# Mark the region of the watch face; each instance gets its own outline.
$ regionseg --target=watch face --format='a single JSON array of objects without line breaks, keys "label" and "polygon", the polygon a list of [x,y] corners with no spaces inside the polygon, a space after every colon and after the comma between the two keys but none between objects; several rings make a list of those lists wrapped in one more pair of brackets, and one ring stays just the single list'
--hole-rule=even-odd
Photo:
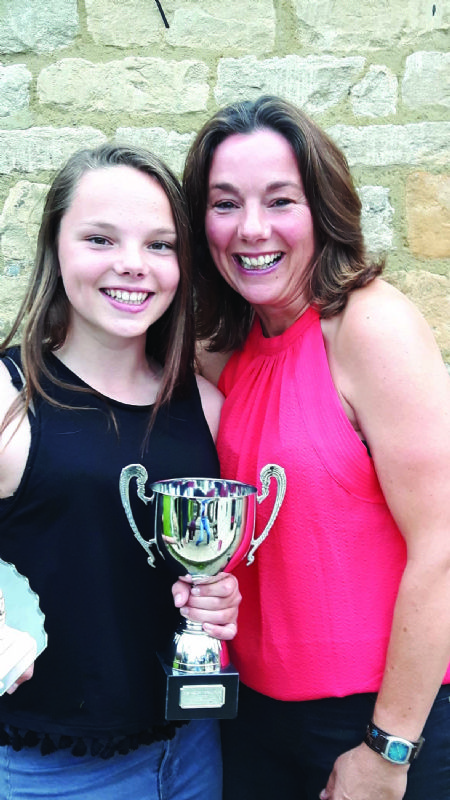
[{"label": "watch face", "polygon": [[407,762],[411,751],[411,747],[406,743],[399,740],[395,740],[390,742],[386,750],[386,757],[390,760],[396,763],[402,764]]}]

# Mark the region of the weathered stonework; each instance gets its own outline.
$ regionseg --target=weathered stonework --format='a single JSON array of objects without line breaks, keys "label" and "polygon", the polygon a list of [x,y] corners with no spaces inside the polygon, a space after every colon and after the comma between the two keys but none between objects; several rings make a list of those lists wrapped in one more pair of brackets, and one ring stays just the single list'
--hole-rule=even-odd
[{"label": "weathered stonework", "polygon": [[450,258],[450,174],[444,175],[436,175],[420,172],[412,175],[408,178],[406,192],[406,202],[409,246],[414,254],[419,257],[430,258]]},{"label": "weathered stonework", "polygon": [[395,75],[386,67],[382,65],[371,65],[368,71],[361,81],[352,87],[351,94],[351,99],[353,112],[355,116],[378,117],[383,117],[396,113],[398,94],[398,81]]},{"label": "weathered stonework", "polygon": [[64,47],[73,42],[78,30],[78,23],[77,0],[2,0],[0,16],[0,53],[18,53],[30,51],[43,52],[50,52],[58,48]]},{"label": "weathered stonework", "polygon": [[450,52],[445,53],[437,52],[415,52],[406,59],[405,71],[402,83],[402,96],[403,102],[413,109],[426,106],[440,106],[450,110]]},{"label": "weathered stonework", "polygon": [[117,129],[115,136],[117,142],[143,147],[153,152],[161,158],[174,171],[177,176],[180,176],[183,170],[186,155],[195,135],[194,133],[180,134],[175,131],[167,131],[163,128],[159,127],[151,128],[140,128],[122,127]]},{"label": "weathered stonework", "polygon": [[[155,2],[148,2],[144,3],[140,0],[85,0],[87,19],[87,27],[95,42],[104,46],[111,45],[118,47],[127,47],[138,46],[147,47],[151,45],[163,43],[166,32],[164,24]],[[174,5],[173,0],[164,0],[164,10],[167,15]]]},{"label": "weathered stonework", "polygon": [[40,183],[32,183],[28,181],[19,181],[11,190],[5,202],[3,211],[0,217],[0,244],[5,266],[4,269],[6,276],[15,277],[23,272],[28,271],[34,260],[38,232],[46,193],[49,185]]},{"label": "weathered stonework", "polygon": [[264,54],[273,49],[275,41],[276,22],[273,0],[254,0],[250,3],[243,4],[240,0],[204,0],[200,3],[196,0],[177,0],[166,39],[171,45],[218,52],[222,54],[226,52]]},{"label": "weathered stonework", "polygon": [[433,3],[401,2],[386,2],[386,0],[373,0],[369,3],[363,3],[358,0],[347,0],[343,3],[332,0],[316,0],[312,3],[301,0],[294,0],[294,7],[297,18],[299,30],[298,36],[302,46],[313,47],[317,52],[326,51],[334,52],[348,50],[352,51],[385,49],[416,46],[420,38],[431,32],[437,31],[448,32],[450,17],[448,4],[436,2],[433,14]]},{"label": "weathered stonework", "polygon": [[103,133],[90,127],[70,128],[34,128],[22,131],[0,131],[0,174],[10,174],[15,171],[26,173],[42,170],[55,170],[61,167],[74,151],[83,147],[92,147],[105,141],[106,137]]},{"label": "weathered stonework", "polygon": [[7,335],[17,314],[21,302],[24,296],[28,283],[28,275],[19,275],[18,277],[0,276],[0,339]]},{"label": "weathered stonework", "polygon": [[0,67],[0,122],[4,124],[5,118],[17,117],[20,112],[29,110],[29,86],[32,79],[32,75],[25,65],[18,64],[7,67]]},{"label": "weathered stonework", "polygon": [[304,58],[294,55],[290,55],[283,58],[273,58],[259,61],[252,55],[240,59],[228,58],[220,60],[218,68],[218,81],[214,92],[217,103],[222,104],[241,99],[256,99],[259,95],[268,93],[278,95],[298,105],[308,113],[319,113],[339,103],[350,91],[354,81],[360,77],[365,64],[365,58],[358,56],[343,58],[312,56]]},{"label": "weathered stonework", "polygon": [[450,154],[450,122],[434,122],[411,123],[404,125],[378,125],[358,127],[335,125],[328,129],[328,133],[345,153],[350,166],[356,165],[381,166],[400,164],[409,165],[417,165],[422,164],[440,166],[447,164]]},{"label": "weathered stonework", "polygon": [[57,106],[62,109],[74,109],[89,112],[106,112],[139,114],[172,112],[180,114],[205,109],[209,93],[207,66],[202,62],[193,60],[167,61],[161,58],[130,57],[98,65],[83,59],[64,59],[42,70],[39,76],[37,85],[39,100],[42,104]]},{"label": "weathered stonework", "polygon": [[394,209],[391,204],[389,198],[389,189],[382,186],[369,186],[362,186],[358,191],[362,204],[362,228],[366,246],[369,253],[376,256],[385,253],[391,249],[393,245],[393,227]]}]

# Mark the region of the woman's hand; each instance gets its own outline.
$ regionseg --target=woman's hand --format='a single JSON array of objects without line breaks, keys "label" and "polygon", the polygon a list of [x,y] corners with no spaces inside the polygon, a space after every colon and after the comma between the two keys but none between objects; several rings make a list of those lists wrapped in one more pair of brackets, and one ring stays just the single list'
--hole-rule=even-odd
[{"label": "woman's hand", "polygon": [[342,755],[336,760],[326,788],[320,794],[320,800],[401,800],[406,790],[408,767],[389,763],[380,756],[369,749],[364,743]]},{"label": "woman's hand", "polygon": [[222,572],[213,577],[197,578],[187,575],[179,578],[172,588],[175,606],[180,609],[181,614],[192,621],[201,622],[205,632],[219,639],[226,640],[233,639],[237,631],[238,608],[241,600],[237,579],[231,574]]}]

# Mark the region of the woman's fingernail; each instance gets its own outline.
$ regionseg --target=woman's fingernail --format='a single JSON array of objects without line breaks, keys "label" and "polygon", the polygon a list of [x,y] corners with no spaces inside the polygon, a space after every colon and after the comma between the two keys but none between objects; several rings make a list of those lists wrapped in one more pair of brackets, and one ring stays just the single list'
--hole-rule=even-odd
[{"label": "woman's fingernail", "polygon": [[189,616],[189,612],[187,607],[183,607],[179,609],[181,615],[184,617],[188,618]]},{"label": "woman's fingernail", "polygon": [[182,595],[178,593],[174,597],[174,601],[175,605],[182,602]]}]

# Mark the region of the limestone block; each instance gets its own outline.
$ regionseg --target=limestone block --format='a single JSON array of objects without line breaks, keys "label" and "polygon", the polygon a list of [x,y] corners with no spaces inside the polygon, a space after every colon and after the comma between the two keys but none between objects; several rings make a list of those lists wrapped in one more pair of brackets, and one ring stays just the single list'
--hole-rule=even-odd
[{"label": "limestone block", "polygon": [[406,188],[406,201],[408,236],[408,241],[412,252],[418,257],[433,258],[450,258],[450,173],[437,175],[420,172],[409,176]]},{"label": "limestone block", "polygon": [[63,59],[43,69],[38,77],[37,86],[39,101],[43,104],[52,104],[64,109],[74,109],[90,112],[141,113],[185,113],[193,111],[205,110],[209,93],[208,68],[203,62],[191,60],[173,61],[156,58],[128,57],[121,60],[95,64],[87,60],[77,58]]},{"label": "limestone block", "polygon": [[5,274],[9,276],[16,276],[31,266],[34,260],[37,238],[45,197],[49,185],[20,180],[10,191],[6,199],[0,219],[0,244]]},{"label": "limestone block", "polygon": [[396,113],[398,90],[398,81],[395,75],[385,65],[371,65],[367,73],[360,82],[353,87],[351,91],[351,100],[354,116],[381,117]]},{"label": "limestone block", "polygon": [[411,123],[404,125],[370,125],[363,127],[355,127],[338,124],[330,127],[327,131],[331,137],[345,153],[350,165],[385,166],[396,164],[415,165],[429,165],[438,166],[447,164],[450,154],[450,122],[431,122]]},{"label": "limestone block", "polygon": [[0,339],[3,339],[10,330],[26,290],[28,282],[28,274],[21,274],[17,276],[0,275]]},{"label": "limestone block", "polygon": [[303,58],[293,54],[282,58],[277,57],[259,61],[252,55],[240,59],[228,58],[220,60],[218,68],[218,80],[214,94],[218,103],[222,104],[241,99],[256,99],[259,95],[266,93],[278,95],[296,104],[308,113],[316,113],[321,112],[335,105],[347,95],[356,79],[360,76],[366,60],[359,56],[343,58],[312,56]]},{"label": "limestone block", "polygon": [[106,140],[106,136],[98,130],[87,126],[76,128],[35,127],[28,130],[0,131],[0,174],[10,174],[15,171],[26,173],[42,170],[55,170],[61,167],[72,153],[79,149],[87,147],[93,147]]},{"label": "limestone block", "polygon": [[390,283],[396,286],[414,302],[423,314],[432,329],[445,361],[450,363],[450,277],[436,274],[427,271],[411,270],[402,270],[389,273],[386,277]]},{"label": "limestone block", "polygon": [[394,210],[389,200],[389,189],[382,186],[372,186],[368,185],[360,188],[358,191],[362,204],[362,228],[367,250],[371,254],[376,255],[384,253],[392,248],[393,240],[393,222]]},{"label": "limestone block", "polygon": [[[166,37],[167,33],[162,17],[155,2],[146,0],[85,0],[85,4],[87,16],[87,27],[94,41],[102,46],[109,45],[121,47],[141,46],[145,47],[151,44],[162,43]],[[162,5],[166,18],[170,16],[174,5],[174,0],[163,0]]]},{"label": "limestone block", "polygon": [[77,0],[2,0],[0,18],[0,52],[7,53],[24,52],[30,50],[37,52],[49,52],[68,45],[74,40],[78,30],[78,21]]},{"label": "limestone block", "polygon": [[264,54],[273,50],[275,42],[276,20],[273,0],[255,0],[245,3],[240,0],[204,0],[200,3],[196,0],[177,0],[166,39],[171,45],[212,50],[222,53],[228,51],[247,53]]},{"label": "limestone block", "polygon": [[29,108],[29,85],[32,78],[32,74],[23,63],[6,67],[0,67],[0,118],[5,118],[15,116],[19,112]]},{"label": "limestone block", "polygon": [[406,60],[405,72],[402,83],[402,92],[403,102],[411,108],[421,108],[425,106],[435,105],[444,108],[450,108],[450,52],[426,52],[420,51],[412,54]]},{"label": "limestone block", "polygon": [[186,156],[189,148],[195,136],[194,132],[185,134],[181,134],[174,131],[168,131],[160,127],[144,128],[121,127],[116,130],[115,141],[126,144],[143,147],[153,152],[163,160],[173,171],[178,177],[182,173]]},{"label": "limestone block", "polygon": [[347,0],[340,2],[333,0],[316,0],[310,3],[303,0],[292,0],[298,24],[298,36],[302,45],[312,47],[317,52],[357,51],[361,48],[365,50],[384,49],[395,47],[416,47],[419,37],[435,31],[448,32],[450,18],[449,5],[444,2],[436,2],[433,14],[433,3],[405,2],[388,2],[384,0],[370,0],[370,3],[364,3],[359,0]]}]

